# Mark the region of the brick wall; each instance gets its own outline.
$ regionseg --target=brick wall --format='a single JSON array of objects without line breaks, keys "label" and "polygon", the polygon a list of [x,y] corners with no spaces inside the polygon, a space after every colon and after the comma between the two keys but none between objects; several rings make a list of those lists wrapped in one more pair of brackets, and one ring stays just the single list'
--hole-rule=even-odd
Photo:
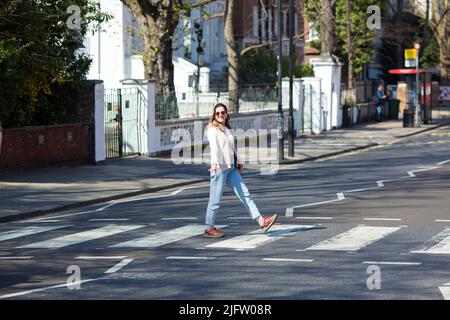
[{"label": "brick wall", "polygon": [[93,131],[90,125],[81,123],[79,124],[73,124],[50,126],[45,126],[27,127],[15,129],[3,129],[3,140],[1,145],[0,162],[0,171],[4,171],[9,168],[32,167],[44,166],[54,164],[86,164],[90,163],[93,152],[92,137]]}]

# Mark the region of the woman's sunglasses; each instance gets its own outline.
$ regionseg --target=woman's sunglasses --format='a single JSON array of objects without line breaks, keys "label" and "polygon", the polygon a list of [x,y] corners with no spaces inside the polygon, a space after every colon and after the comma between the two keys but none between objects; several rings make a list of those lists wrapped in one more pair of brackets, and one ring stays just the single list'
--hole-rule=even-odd
[{"label": "woman's sunglasses", "polygon": [[216,112],[215,115],[217,116],[221,115],[225,115],[227,113],[224,111],[219,111],[221,112]]}]

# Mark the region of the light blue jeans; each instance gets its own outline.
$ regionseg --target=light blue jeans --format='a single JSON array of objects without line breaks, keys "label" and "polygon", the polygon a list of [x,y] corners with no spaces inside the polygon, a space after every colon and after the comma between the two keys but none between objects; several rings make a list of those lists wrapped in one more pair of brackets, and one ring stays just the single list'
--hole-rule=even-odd
[{"label": "light blue jeans", "polygon": [[214,226],[217,213],[220,207],[221,201],[223,194],[225,183],[231,187],[239,198],[250,215],[252,219],[256,219],[261,215],[255,203],[238,170],[234,167],[223,171],[218,168],[217,173],[211,173],[210,192],[209,201],[206,214],[206,225],[212,227]]}]

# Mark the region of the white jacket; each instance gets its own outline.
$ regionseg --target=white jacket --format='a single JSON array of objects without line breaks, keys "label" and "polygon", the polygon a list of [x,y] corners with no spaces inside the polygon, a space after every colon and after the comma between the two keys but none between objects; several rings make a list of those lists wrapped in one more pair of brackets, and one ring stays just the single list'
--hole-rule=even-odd
[{"label": "white jacket", "polygon": [[237,157],[238,163],[242,163],[234,143],[234,136],[231,130],[225,127],[224,132],[219,129],[213,125],[208,125],[206,131],[207,138],[209,142],[211,158],[211,165],[216,164],[223,170],[229,169],[234,166],[234,157],[235,151]]}]

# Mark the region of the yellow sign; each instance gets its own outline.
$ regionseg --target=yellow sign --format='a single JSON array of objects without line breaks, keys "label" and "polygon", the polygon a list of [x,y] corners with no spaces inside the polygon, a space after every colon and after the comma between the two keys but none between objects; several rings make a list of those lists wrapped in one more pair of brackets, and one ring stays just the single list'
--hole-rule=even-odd
[{"label": "yellow sign", "polygon": [[405,59],[416,59],[416,55],[417,53],[416,49],[405,49]]}]

